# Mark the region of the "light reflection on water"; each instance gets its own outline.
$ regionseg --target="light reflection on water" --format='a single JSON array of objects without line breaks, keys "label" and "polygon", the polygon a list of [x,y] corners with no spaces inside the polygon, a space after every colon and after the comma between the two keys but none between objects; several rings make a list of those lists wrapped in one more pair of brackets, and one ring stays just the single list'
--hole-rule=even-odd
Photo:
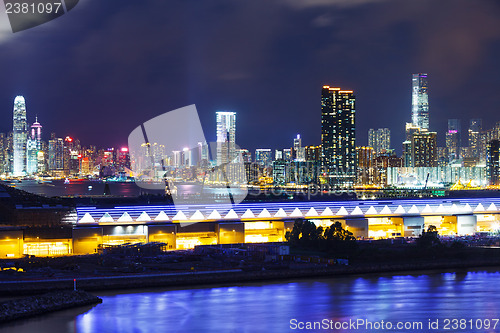
[{"label": "light reflection on water", "polygon": [[[100,294],[104,302],[92,308],[70,310],[52,314],[41,319],[35,319],[8,326],[8,332],[41,332],[47,330],[60,332],[63,326],[70,332],[87,333],[96,332],[290,332],[290,320],[294,318],[300,321],[320,321],[324,319],[343,321],[360,318],[372,321],[422,321],[425,328],[429,319],[459,318],[472,319],[499,318],[500,312],[500,273],[492,271],[451,273],[423,275],[348,277],[333,279],[304,280],[264,284],[252,283],[235,286],[223,286],[184,290],[152,290],[133,293],[111,293]],[[431,332],[426,329],[417,332]]]}]

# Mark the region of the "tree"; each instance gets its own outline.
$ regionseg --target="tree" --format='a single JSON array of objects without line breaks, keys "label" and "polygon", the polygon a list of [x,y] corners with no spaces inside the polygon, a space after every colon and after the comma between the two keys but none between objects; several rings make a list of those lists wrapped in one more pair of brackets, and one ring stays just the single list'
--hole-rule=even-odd
[{"label": "tree", "polygon": [[349,252],[356,248],[357,243],[355,238],[352,233],[342,227],[342,225],[340,222],[336,222],[325,230],[324,236],[325,240],[324,245],[326,251],[333,252]]},{"label": "tree", "polygon": [[421,235],[417,240],[417,245],[423,248],[430,248],[435,247],[441,245],[441,241],[440,241],[437,229],[434,225],[430,225],[427,230],[428,231],[423,231]]},{"label": "tree", "polygon": [[299,220],[295,222],[292,232],[287,232],[285,236],[286,240],[292,245],[303,247],[313,247],[317,246],[323,237],[323,228],[321,227],[317,228],[315,224],[307,220]]},{"label": "tree", "polygon": [[348,252],[356,247],[356,240],[352,233],[344,229],[339,221],[324,230],[322,227],[318,227],[312,222],[305,220],[299,220],[295,222],[293,230],[286,233],[285,238],[289,243],[290,245],[303,248],[332,252]]}]

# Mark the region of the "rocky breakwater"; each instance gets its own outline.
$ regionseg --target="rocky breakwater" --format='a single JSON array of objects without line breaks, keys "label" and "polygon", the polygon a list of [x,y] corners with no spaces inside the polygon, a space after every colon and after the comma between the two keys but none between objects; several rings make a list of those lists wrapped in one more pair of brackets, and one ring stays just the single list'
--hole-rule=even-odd
[{"label": "rocky breakwater", "polygon": [[100,298],[84,291],[76,290],[66,290],[47,293],[47,294],[32,296],[24,298],[6,301],[0,303],[0,324],[8,321],[40,315],[59,310],[88,305],[100,303],[103,301]]}]

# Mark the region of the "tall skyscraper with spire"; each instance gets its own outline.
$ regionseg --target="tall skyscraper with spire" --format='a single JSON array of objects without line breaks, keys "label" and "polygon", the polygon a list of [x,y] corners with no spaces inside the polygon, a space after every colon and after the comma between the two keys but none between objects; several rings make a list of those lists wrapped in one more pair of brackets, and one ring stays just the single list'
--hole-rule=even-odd
[{"label": "tall skyscraper with spire", "polygon": [[42,149],[41,144],[41,135],[42,127],[40,123],[39,124],[36,116],[35,124],[34,122],[30,128],[30,132],[27,139],[26,148],[26,173],[30,175],[34,174],[38,172],[38,152]]},{"label": "tall skyscraper with spire", "polygon": [[429,112],[428,89],[428,82],[426,73],[412,74],[412,123],[416,126],[422,130],[429,130]]},{"label": "tall skyscraper with spire", "polygon": [[14,101],[13,118],[13,146],[14,150],[13,159],[13,176],[21,176],[25,174],[26,170],[26,153],[27,131],[26,104],[23,96],[17,96]]}]

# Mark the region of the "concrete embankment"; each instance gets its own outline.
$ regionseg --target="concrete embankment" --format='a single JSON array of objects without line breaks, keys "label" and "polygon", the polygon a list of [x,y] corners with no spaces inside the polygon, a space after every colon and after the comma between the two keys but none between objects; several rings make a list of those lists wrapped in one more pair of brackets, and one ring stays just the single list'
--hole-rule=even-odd
[{"label": "concrete embankment", "polygon": [[56,291],[41,295],[32,296],[3,302],[0,303],[0,324],[6,322],[18,319],[21,319],[44,314],[55,311],[76,307],[94,304],[103,302],[100,298],[84,291],[76,290],[68,290],[64,291]]},{"label": "concrete embankment", "polygon": [[[120,276],[90,277],[77,278],[77,287],[89,291],[119,289],[127,289],[157,287],[197,286],[215,284],[294,279],[300,278],[333,277],[348,275],[371,274],[425,271],[441,271],[475,269],[483,267],[500,267],[500,258],[491,258],[487,260],[451,260],[444,262],[425,262],[397,264],[368,264],[348,266],[318,267],[303,269],[289,269],[245,272],[240,270],[203,271],[197,272],[141,274],[132,274]],[[6,295],[33,294],[56,290],[73,288],[73,279],[45,279],[47,280],[0,282],[0,294]]]}]

